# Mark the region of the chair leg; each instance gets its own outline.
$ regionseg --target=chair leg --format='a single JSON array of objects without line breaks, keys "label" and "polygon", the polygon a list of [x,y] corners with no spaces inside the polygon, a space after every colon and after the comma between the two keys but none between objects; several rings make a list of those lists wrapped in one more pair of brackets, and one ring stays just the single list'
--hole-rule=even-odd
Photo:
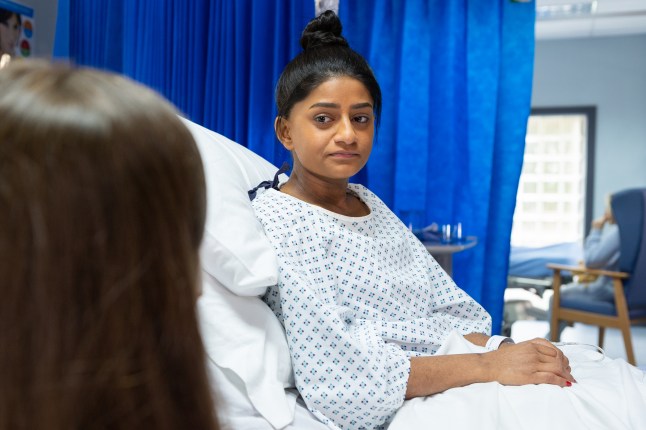
[{"label": "chair leg", "polygon": [[627,357],[627,361],[636,367],[636,363],[633,350],[631,336],[630,325],[629,321],[621,324],[621,330],[623,335],[626,351]]},{"label": "chair leg", "polygon": [[619,324],[619,328],[623,335],[626,350],[627,360],[631,365],[636,365],[632,344],[630,325],[630,321],[626,299],[623,292],[623,284],[621,280],[616,277],[613,281],[615,300],[615,304],[617,311],[617,316]]},{"label": "chair leg", "polygon": [[550,331],[550,341],[554,342],[559,341],[560,336],[559,329],[559,316],[558,316],[560,308],[560,295],[561,275],[560,270],[554,270],[553,284],[554,294],[552,297],[551,308]]},{"label": "chair leg", "polygon": [[603,326],[599,326],[598,329],[598,346],[602,348],[603,348],[605,331],[605,327]]},{"label": "chair leg", "polygon": [[557,316],[553,314],[550,323],[550,341],[555,342],[559,341],[560,336],[559,329],[559,321]]}]

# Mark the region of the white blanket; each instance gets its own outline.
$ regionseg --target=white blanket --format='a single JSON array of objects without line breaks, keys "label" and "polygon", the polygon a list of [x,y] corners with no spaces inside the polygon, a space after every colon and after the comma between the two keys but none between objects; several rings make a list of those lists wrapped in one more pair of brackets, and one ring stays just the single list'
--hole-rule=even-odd
[{"label": "white blanket", "polygon": [[[557,429],[646,429],[646,382],[645,373],[622,360],[605,358],[601,361],[594,361],[598,354],[573,347],[563,349],[570,360],[573,375],[577,381],[572,387],[561,388],[552,385],[503,386],[497,383],[482,383],[454,389],[433,396],[406,401],[394,418],[388,430],[434,429],[522,429],[552,430]],[[451,354],[474,352],[483,352],[484,348],[473,345],[456,332],[453,332],[438,353]]]}]

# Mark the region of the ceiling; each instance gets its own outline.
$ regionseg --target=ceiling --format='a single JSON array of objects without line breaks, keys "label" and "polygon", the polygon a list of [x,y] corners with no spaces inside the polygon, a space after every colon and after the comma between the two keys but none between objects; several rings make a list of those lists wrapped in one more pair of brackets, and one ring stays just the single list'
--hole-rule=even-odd
[{"label": "ceiling", "polygon": [[537,13],[536,30],[536,40],[554,39],[596,37],[638,34],[646,34],[646,0],[536,0]]}]

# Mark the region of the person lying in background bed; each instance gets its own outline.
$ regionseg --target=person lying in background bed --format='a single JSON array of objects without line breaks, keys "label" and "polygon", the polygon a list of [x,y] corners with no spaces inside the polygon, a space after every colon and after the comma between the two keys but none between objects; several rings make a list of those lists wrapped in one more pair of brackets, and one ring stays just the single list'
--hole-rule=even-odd
[{"label": "person lying in background bed", "polygon": [[199,278],[199,253],[205,218],[205,186],[201,158],[191,135],[168,103],[150,90],[121,77],[93,70],[23,60],[14,62],[0,72],[0,342],[0,429],[218,429],[195,312]]},{"label": "person lying in background bed", "polygon": [[[406,399],[428,395],[479,382],[496,381],[506,385],[549,384],[565,387],[575,382],[566,356],[548,341],[537,339],[516,344],[499,336],[490,337],[491,318],[483,308],[453,282],[421,244],[376,195],[362,186],[348,182],[368,162],[383,95],[366,59],[351,49],[341,34],[341,21],[329,10],[307,24],[300,41],[304,50],[287,65],[278,81],[276,92],[278,115],[275,121],[276,136],[293,157],[293,170],[287,182],[258,194],[251,204],[276,252],[280,267],[278,284],[269,288],[264,298],[284,326],[292,358],[297,388],[313,414],[333,428],[377,428],[389,420]],[[434,356],[451,331],[456,330],[475,345],[486,346],[490,353]],[[417,121],[413,112],[408,120]]]}]

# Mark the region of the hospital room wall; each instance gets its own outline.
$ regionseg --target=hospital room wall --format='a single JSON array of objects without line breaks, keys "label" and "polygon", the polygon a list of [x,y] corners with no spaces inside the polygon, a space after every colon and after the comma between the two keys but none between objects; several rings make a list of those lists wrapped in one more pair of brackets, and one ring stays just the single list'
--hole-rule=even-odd
[{"label": "hospital room wall", "polygon": [[604,197],[607,193],[633,187],[646,186],[646,35],[625,36],[537,41],[535,53],[535,70],[533,86],[532,107],[597,106],[593,204],[593,217],[603,213]]}]

